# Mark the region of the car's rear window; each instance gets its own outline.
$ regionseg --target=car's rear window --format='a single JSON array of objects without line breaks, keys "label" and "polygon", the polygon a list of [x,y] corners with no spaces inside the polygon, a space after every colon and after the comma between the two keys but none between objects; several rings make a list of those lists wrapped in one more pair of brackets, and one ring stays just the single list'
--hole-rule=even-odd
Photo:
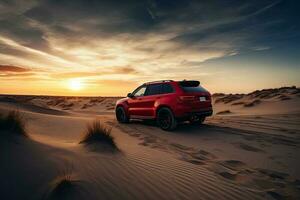
[{"label": "car's rear window", "polygon": [[179,84],[184,91],[187,92],[206,92],[208,91],[201,86],[199,81],[182,81],[180,82],[179,83]]}]

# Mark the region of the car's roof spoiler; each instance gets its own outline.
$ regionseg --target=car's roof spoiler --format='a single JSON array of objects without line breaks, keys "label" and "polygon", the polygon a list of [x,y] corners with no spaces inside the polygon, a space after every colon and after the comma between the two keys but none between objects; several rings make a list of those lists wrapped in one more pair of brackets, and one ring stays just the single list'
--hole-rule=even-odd
[{"label": "car's roof spoiler", "polygon": [[147,84],[160,83],[169,82],[173,82],[173,80],[157,80],[159,81],[154,81],[145,83],[143,84]]}]

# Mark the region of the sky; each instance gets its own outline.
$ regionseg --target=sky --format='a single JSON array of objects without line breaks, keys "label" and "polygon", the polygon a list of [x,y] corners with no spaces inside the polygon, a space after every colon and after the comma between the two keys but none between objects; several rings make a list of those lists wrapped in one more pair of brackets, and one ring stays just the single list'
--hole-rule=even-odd
[{"label": "sky", "polygon": [[231,93],[245,93],[259,89],[286,86],[300,86],[300,10],[300,2],[295,0],[142,0],[0,0],[0,94],[69,95],[98,96],[123,96],[144,82],[166,79],[178,80],[189,79],[197,80],[212,93],[218,92]]}]

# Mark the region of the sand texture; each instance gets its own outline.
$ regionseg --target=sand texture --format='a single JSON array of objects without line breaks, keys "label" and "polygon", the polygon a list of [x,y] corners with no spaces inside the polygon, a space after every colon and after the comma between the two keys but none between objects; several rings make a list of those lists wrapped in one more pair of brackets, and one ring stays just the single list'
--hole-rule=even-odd
[{"label": "sand texture", "polygon": [[[283,88],[257,91],[247,94],[213,94],[214,115],[206,120],[203,125],[193,126],[187,123],[182,124],[173,132],[165,132],[158,128],[155,123],[136,121],[126,124],[117,123],[114,116],[114,105],[118,97],[60,97],[0,95],[0,114],[5,115],[12,110],[18,110],[25,121],[27,137],[15,135],[9,130],[0,130],[0,199],[156,199],[184,199],[188,200],[199,199],[300,199],[300,94],[298,88],[285,87]],[[104,126],[112,128],[111,133],[118,150],[113,151],[101,143],[86,145],[79,142],[87,125],[97,118]]]}]

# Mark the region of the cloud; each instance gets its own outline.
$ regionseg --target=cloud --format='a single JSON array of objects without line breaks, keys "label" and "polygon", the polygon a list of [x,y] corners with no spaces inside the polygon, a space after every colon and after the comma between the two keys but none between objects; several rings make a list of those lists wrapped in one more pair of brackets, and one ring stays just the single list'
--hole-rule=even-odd
[{"label": "cloud", "polygon": [[134,68],[129,66],[125,66],[125,67],[116,68],[111,72],[114,74],[136,74],[139,72]]},{"label": "cloud", "polygon": [[14,77],[12,78],[18,77],[22,77],[20,78],[27,77],[31,77],[35,75],[35,73],[6,73],[2,74],[0,71],[0,77],[5,78],[9,78]]},{"label": "cloud", "polygon": [[233,55],[237,56],[254,51],[259,54],[263,50],[270,49],[269,53],[277,47],[300,44],[300,32],[297,20],[298,11],[292,3],[286,1],[256,0],[246,2],[238,0],[226,1],[171,0],[173,1],[147,0],[104,0],[100,1],[88,0],[59,1],[55,0],[29,1],[13,0],[0,2],[0,63],[8,63],[15,66],[27,66],[34,70],[35,74],[37,69],[47,71],[42,75],[54,80],[66,78],[82,78],[90,80],[107,79],[143,81],[172,77],[178,78],[187,76],[202,77],[212,73],[202,66],[209,62],[213,62],[219,59],[225,59]]},{"label": "cloud", "polygon": [[75,63],[69,61],[58,56],[52,55],[46,52],[35,49],[21,44],[9,38],[4,37],[0,35],[0,43],[7,46],[10,49],[12,49],[16,51],[16,52],[20,52],[26,54],[30,54],[28,55],[43,57],[43,59],[60,65],[61,66],[68,67],[69,65],[83,67]]},{"label": "cloud", "polygon": [[94,80],[88,81],[85,83],[90,84],[105,85],[109,85],[111,87],[119,87],[120,85],[128,87],[130,86],[131,87],[137,87],[139,83],[138,81],[126,80],[116,80],[105,79],[101,80]]},{"label": "cloud", "polygon": [[263,46],[259,46],[257,47],[253,47],[252,49],[256,51],[260,51],[269,50],[270,48],[271,47]]},{"label": "cloud", "polygon": [[[21,66],[10,65],[0,64],[0,77],[6,80],[10,80],[11,78],[20,78],[33,77],[31,78],[36,77],[37,74],[29,68]],[[15,79],[11,79],[13,80]]]},{"label": "cloud", "polygon": [[27,72],[31,71],[30,69],[18,66],[8,65],[1,65],[0,63],[0,73],[7,72]]},{"label": "cloud", "polygon": [[76,72],[71,72],[52,74],[53,79],[54,78],[93,78],[101,77],[107,75],[123,75],[136,74],[140,73],[134,68],[129,66],[119,67],[115,66],[117,67],[109,67],[109,69],[104,69],[96,71],[90,72],[86,71]]}]

